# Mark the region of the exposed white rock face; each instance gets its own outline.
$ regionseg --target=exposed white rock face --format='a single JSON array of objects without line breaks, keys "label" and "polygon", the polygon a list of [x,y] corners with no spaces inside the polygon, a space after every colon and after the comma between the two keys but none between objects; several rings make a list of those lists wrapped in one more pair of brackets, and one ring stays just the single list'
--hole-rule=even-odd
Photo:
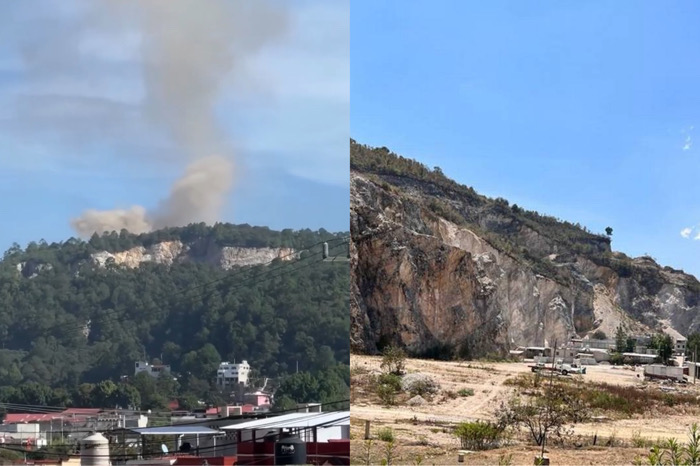
[{"label": "exposed white rock face", "polygon": [[276,259],[286,260],[290,260],[297,257],[293,249],[289,248],[253,248],[231,247],[224,247],[221,251],[220,265],[224,269],[229,269],[236,266],[248,266],[262,264],[270,262]]},{"label": "exposed white rock face", "polygon": [[41,273],[45,271],[49,271],[53,269],[53,265],[49,263],[39,262],[32,260],[28,262],[23,262],[16,264],[16,270],[26,278],[32,279],[36,277]]},{"label": "exposed white rock face", "polygon": [[199,245],[196,248],[178,241],[167,241],[165,242],[157,243],[147,248],[140,246],[121,252],[111,253],[104,251],[96,253],[91,256],[94,263],[103,267],[112,262],[116,265],[132,268],[138,267],[145,262],[150,262],[169,266],[175,263],[188,262],[208,263],[227,270],[239,266],[249,266],[269,263],[275,259],[290,260],[297,258],[298,254],[292,248],[256,248],[234,247],[220,247],[214,244]]}]

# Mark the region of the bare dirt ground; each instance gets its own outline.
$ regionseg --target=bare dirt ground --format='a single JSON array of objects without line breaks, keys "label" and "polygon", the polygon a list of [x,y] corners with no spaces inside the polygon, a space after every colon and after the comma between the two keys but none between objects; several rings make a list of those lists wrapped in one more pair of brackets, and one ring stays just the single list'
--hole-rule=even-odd
[{"label": "bare dirt ground", "polygon": [[[365,421],[369,420],[373,439],[382,428],[391,427],[395,437],[394,464],[456,464],[460,443],[452,433],[453,426],[460,422],[476,420],[494,420],[499,404],[515,394],[517,388],[503,382],[517,375],[531,373],[527,363],[454,362],[408,359],[406,365],[407,372],[418,372],[430,375],[440,383],[441,391],[434,399],[420,406],[407,406],[404,399],[396,406],[384,407],[369,389],[361,384],[352,383],[351,422],[353,464],[368,464],[367,445],[364,441]],[[685,443],[689,426],[698,420],[698,410],[677,406],[660,411],[656,410],[629,419],[622,416],[597,416],[594,421],[573,426],[576,441],[570,446],[553,445],[547,447],[547,455],[553,464],[632,464],[635,456],[647,453],[650,449],[642,443],[673,437]],[[468,454],[464,464],[496,464],[503,463],[531,465],[539,449],[524,436],[506,448]],[[644,382],[642,368],[623,368],[605,365],[587,367],[587,374],[580,376],[584,381],[603,382],[610,384],[643,386],[648,390],[658,390],[662,387],[657,383]],[[380,373],[381,358],[352,355],[351,360],[351,374]],[[386,457],[386,442],[374,440],[370,464],[380,464]],[[663,388],[670,391],[682,390],[700,396],[700,380],[697,387],[690,384]],[[473,396],[455,396],[461,389],[473,389]]]}]

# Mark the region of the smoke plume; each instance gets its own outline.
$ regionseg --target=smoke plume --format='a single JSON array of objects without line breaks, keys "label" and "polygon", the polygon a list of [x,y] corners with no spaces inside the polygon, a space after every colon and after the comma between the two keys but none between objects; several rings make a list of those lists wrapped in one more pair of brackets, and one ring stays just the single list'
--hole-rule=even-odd
[{"label": "smoke plume", "polygon": [[279,6],[271,7],[265,1],[183,0],[129,2],[107,0],[96,3],[99,14],[132,18],[124,24],[139,25],[140,48],[145,95],[142,104],[143,119],[163,132],[174,145],[174,154],[153,154],[153,159],[170,164],[183,161],[187,163],[184,174],[172,186],[169,194],[152,212],[141,206],[103,211],[87,210],[70,224],[82,236],[125,228],[134,234],[168,226],[178,226],[201,221],[210,223],[217,220],[233,183],[233,152],[215,116],[215,106],[222,87],[245,75],[245,61],[282,33],[286,24],[286,16]]}]

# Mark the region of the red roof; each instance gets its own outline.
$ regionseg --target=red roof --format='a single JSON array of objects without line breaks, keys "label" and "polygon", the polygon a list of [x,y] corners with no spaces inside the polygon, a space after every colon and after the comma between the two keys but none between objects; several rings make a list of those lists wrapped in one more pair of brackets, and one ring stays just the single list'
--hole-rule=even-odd
[{"label": "red roof", "polygon": [[63,420],[63,422],[78,422],[83,421],[90,416],[99,414],[102,409],[72,408],[59,413],[46,413],[42,414],[32,413],[10,413],[6,414],[3,424],[31,423],[42,422],[49,422],[52,420]]},{"label": "red roof", "polygon": [[67,415],[97,415],[103,410],[99,408],[70,408],[65,410],[60,414]]},{"label": "red roof", "polygon": [[3,424],[29,423],[47,421],[49,421],[57,416],[54,414],[47,414],[25,413],[7,413],[4,420]]}]

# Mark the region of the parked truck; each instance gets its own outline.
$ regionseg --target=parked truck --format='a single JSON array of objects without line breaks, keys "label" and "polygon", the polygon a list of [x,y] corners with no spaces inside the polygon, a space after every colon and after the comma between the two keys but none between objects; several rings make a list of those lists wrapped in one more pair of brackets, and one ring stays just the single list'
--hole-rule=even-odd
[{"label": "parked truck", "polygon": [[683,367],[675,366],[667,366],[659,364],[652,364],[644,366],[644,375],[645,379],[670,380],[683,383],[687,381],[685,376]]},{"label": "parked truck", "polygon": [[541,359],[537,359],[534,364],[529,366],[532,372],[541,372],[554,371],[554,372],[562,375],[577,374],[586,374],[586,368],[580,364],[580,361],[575,359],[572,363],[564,363],[562,359],[557,359],[553,364],[545,362]]}]

